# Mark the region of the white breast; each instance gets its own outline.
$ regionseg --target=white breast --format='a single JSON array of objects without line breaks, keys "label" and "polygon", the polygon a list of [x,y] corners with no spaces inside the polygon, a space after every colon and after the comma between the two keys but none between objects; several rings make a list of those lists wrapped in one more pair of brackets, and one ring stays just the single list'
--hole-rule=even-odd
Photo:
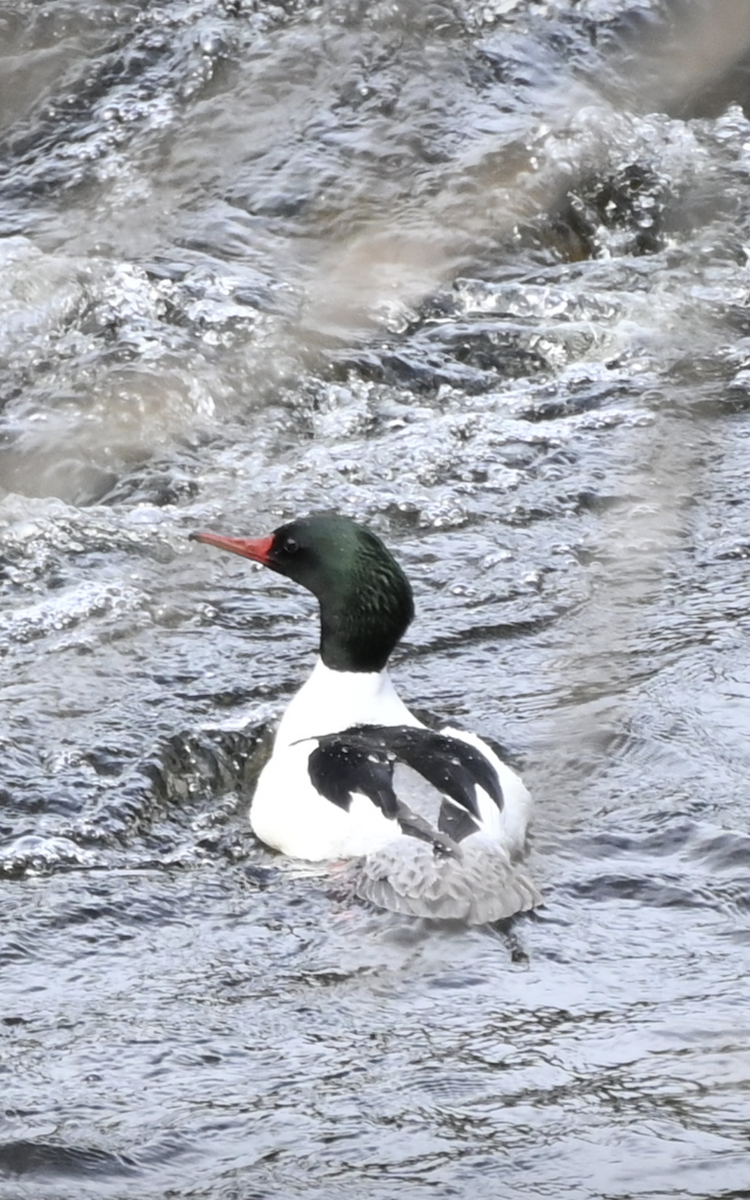
[{"label": "white breast", "polygon": [[313,861],[341,857],[359,857],[383,846],[401,833],[395,821],[387,819],[366,797],[354,796],[348,812],[337,807],[314,790],[308,774],[308,757],[315,744],[309,739],[362,724],[421,726],[399,698],[385,670],[379,673],[349,673],[330,670],[319,659],[312,674],[290,703],[279,726],[271,758],[260,775],[250,814],[254,832],[264,843],[291,856]]},{"label": "white breast", "polygon": [[409,711],[397,695],[386,670],[370,673],[333,671],[319,659],[310,677],[290,703],[281,721],[274,746],[274,753],[300,739],[338,732],[358,724],[407,725],[420,727],[421,723]]},{"label": "white breast", "polygon": [[[347,673],[330,670],[319,660],[310,678],[292,700],[281,721],[271,757],[260,776],[250,812],[254,832],[266,844],[290,856],[312,861],[363,856],[383,848],[395,839],[404,837],[397,822],[387,818],[367,797],[354,795],[348,810],[337,807],[313,788],[308,771],[308,758],[316,743],[311,739],[360,725],[405,725],[424,728],[400,700],[385,670],[379,673]],[[532,801],[520,778],[495,755],[477,735],[447,728],[444,732],[476,747],[488,758],[498,774],[504,796],[503,812],[481,789],[478,794],[483,833],[514,854],[522,849]]]}]

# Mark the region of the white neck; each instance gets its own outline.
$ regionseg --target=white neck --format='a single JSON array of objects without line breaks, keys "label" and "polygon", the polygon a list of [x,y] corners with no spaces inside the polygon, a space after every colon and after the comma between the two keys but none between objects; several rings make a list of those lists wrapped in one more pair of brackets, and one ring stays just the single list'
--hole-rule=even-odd
[{"label": "white neck", "polygon": [[372,673],[336,671],[326,667],[319,658],[312,674],[290,703],[284,714],[277,733],[275,750],[302,739],[341,731],[358,724],[406,725],[419,726],[420,722],[412,715],[397,695],[386,669]]}]

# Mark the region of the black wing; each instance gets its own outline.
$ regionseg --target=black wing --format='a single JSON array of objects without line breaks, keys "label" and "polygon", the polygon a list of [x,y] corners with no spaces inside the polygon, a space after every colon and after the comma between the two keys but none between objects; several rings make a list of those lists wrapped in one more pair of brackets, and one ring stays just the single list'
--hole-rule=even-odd
[{"label": "black wing", "polygon": [[[425,729],[406,726],[357,726],[343,732],[317,738],[318,745],[311,753],[308,766],[311,782],[318,792],[333,803],[348,810],[353,793],[365,794],[389,818],[396,818],[404,832],[432,843],[437,852],[447,854],[456,852],[458,842],[479,829],[479,812],[476,789],[481,786],[501,809],[503,797],[496,773],[480,751],[459,739]],[[441,803],[437,829],[428,821],[413,812],[397,796],[393,786],[393,771],[396,763],[402,763],[418,773],[448,801]]]},{"label": "black wing", "polygon": [[393,787],[393,772],[395,757],[381,747],[369,746],[360,738],[350,739],[349,731],[319,739],[319,745],[311,754],[307,764],[311,782],[317,791],[328,800],[347,811],[351,803],[353,793],[365,794],[389,818],[395,818],[404,832],[421,840],[430,842],[437,853],[448,855],[457,852],[456,842],[443,830],[435,830],[429,822],[409,809],[398,797]]},{"label": "black wing", "polygon": [[501,787],[496,772],[484,755],[475,747],[459,739],[424,728],[405,726],[359,726],[353,731],[390,750],[395,756],[420,774],[435,788],[463,807],[475,817],[479,817],[476,789],[481,787],[502,811],[504,801]]}]

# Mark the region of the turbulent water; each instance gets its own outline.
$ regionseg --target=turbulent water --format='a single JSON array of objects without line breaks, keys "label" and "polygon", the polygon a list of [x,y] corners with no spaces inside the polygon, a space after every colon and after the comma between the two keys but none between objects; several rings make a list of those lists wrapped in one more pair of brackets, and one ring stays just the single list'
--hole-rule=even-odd
[{"label": "turbulent water", "polygon": [[[523,1197],[575,1200],[737,1199],[750,1195],[750,269],[750,20],[746,0],[463,0],[356,2],[18,0],[0,13],[0,646],[3,662],[0,794],[0,1082],[0,1197],[6,1200]],[[414,582],[418,613],[394,670],[406,702],[501,740],[536,795],[530,866],[546,905],[503,932],[429,927],[352,906],[332,875],[273,857],[249,833],[247,802],[272,722],[315,658],[315,602],[291,584],[187,541],[196,527],[261,536],[292,515],[331,507],[370,523],[394,548]]]}]

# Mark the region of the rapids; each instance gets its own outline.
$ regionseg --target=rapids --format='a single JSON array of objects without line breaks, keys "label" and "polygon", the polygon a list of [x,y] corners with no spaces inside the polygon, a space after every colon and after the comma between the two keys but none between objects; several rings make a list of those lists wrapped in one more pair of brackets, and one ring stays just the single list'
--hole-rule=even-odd
[{"label": "rapids", "polygon": [[[285,0],[19,1],[0,12],[0,707],[0,962],[0,1199],[5,1200],[243,1200],[302,1197],[673,1200],[745,1197],[750,1183],[750,302],[750,17],[746,0]],[[546,905],[504,931],[433,929],[350,906],[327,873],[277,858],[252,839],[247,803],[273,722],[315,658],[315,603],[293,585],[187,541],[196,527],[259,537],[295,514],[333,507],[373,526],[396,552],[413,582],[418,611],[393,670],[406,703],[502,741],[536,797],[530,866]]]}]

